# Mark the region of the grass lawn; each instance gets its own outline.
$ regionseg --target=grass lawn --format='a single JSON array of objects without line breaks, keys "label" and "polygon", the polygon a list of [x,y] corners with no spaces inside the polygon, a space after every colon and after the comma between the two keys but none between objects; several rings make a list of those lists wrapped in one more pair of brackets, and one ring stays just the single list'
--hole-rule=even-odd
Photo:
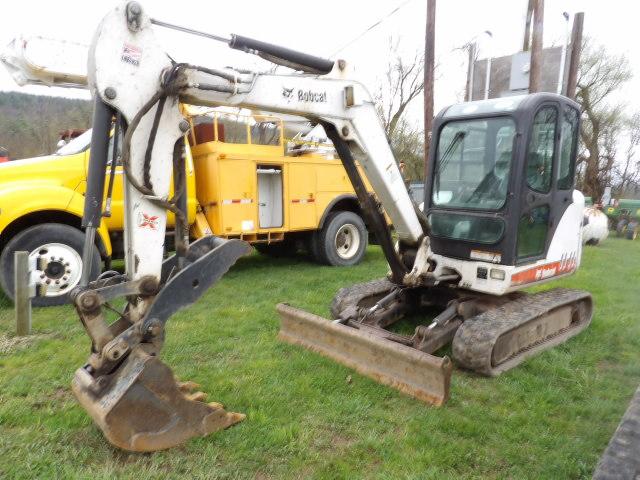
[{"label": "grass lawn", "polygon": [[385,275],[385,263],[378,247],[370,247],[364,264],[351,268],[318,267],[302,258],[275,260],[256,254],[241,260],[199,303],[171,318],[163,358],[181,379],[198,381],[211,400],[222,402],[231,410],[247,413],[246,420],[233,428],[168,451],[151,454],[129,454],[111,447],[72,397],[69,387],[73,373],[88,357],[89,342],[71,306],[34,310],[34,334],[29,344],[13,337],[13,310],[8,300],[0,295],[0,478],[250,478],[261,479],[274,478],[589,478],[640,380],[640,243],[609,238],[602,246],[586,248],[580,273],[553,285],[589,290],[595,298],[595,316],[590,329],[564,345],[544,353],[494,380],[454,370],[450,402],[441,408],[430,407],[301,348],[279,343],[276,339],[279,322],[273,306],[281,300],[326,316],[330,300],[339,287]]}]

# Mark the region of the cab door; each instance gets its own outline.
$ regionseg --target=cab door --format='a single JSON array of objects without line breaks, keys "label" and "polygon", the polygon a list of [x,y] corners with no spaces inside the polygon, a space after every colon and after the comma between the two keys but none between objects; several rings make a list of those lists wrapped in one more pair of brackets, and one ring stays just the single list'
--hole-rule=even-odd
[{"label": "cab door", "polygon": [[572,202],[579,113],[574,108],[562,103],[549,102],[543,104],[536,110],[530,129],[526,157],[521,203],[522,207],[517,229],[517,241],[516,264],[530,263],[546,257],[550,242],[564,212]]}]

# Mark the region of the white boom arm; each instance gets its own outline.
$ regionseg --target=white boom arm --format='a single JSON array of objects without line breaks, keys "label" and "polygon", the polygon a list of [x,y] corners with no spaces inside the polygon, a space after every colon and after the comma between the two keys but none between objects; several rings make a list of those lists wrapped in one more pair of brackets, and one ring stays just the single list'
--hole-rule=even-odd
[{"label": "white boom arm", "polygon": [[[168,196],[173,144],[182,134],[179,126],[182,119],[178,109],[178,100],[195,105],[243,107],[306,117],[313,121],[333,125],[361,165],[402,241],[417,246],[424,234],[369,93],[361,83],[343,78],[344,63],[337,61],[329,75],[290,74],[280,75],[243,72],[227,68],[196,67],[189,65],[174,65],[155,39],[151,22],[137,3],[131,2],[115,9],[105,17],[96,34],[89,56],[89,85],[93,93],[122,114],[129,123],[156,94],[164,89],[167,99],[155,137],[150,175],[155,195],[162,198]],[[130,275],[134,278],[158,272],[161,264],[166,213],[129,184],[126,190],[127,215],[126,219],[127,265],[137,265]],[[130,165],[133,176],[142,184],[146,150],[156,109],[154,104],[137,126],[131,141]],[[147,218],[153,218],[153,229],[148,226]]]},{"label": "white boom arm", "polygon": [[87,88],[86,72],[87,64],[88,46],[83,44],[38,36],[26,37],[19,36],[12,40],[4,49],[0,55],[0,60],[18,85],[37,85],[79,88]]}]

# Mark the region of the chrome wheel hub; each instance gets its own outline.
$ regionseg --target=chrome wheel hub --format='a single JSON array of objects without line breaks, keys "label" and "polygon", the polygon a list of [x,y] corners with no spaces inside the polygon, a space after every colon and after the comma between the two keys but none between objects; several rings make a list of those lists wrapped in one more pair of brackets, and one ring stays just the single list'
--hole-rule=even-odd
[{"label": "chrome wheel hub", "polygon": [[354,224],[344,224],[337,232],[335,238],[335,245],[338,256],[343,259],[350,259],[356,254],[359,248],[361,240],[359,231]]},{"label": "chrome wheel hub", "polygon": [[30,253],[29,258],[35,262],[35,269],[32,273],[32,277],[36,284],[42,285],[46,287],[45,297],[59,296],[66,294],[78,284],[81,276],[82,268],[82,260],[79,254],[71,247],[67,245],[58,243],[47,243],[35,249]]}]

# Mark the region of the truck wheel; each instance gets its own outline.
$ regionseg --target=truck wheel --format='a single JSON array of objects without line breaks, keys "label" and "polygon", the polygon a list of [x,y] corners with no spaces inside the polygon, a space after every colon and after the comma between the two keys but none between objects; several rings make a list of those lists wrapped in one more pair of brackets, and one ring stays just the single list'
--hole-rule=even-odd
[{"label": "truck wheel", "polygon": [[629,240],[634,240],[637,238],[638,232],[638,223],[636,222],[629,222],[629,223],[626,230],[626,238]]},{"label": "truck wheel", "polygon": [[318,256],[323,263],[334,266],[348,266],[357,264],[362,260],[368,243],[368,233],[364,222],[359,215],[349,211],[331,213],[327,218],[324,227],[317,233],[317,246]]},{"label": "truck wheel", "polygon": [[[0,256],[0,284],[7,295],[13,299],[14,287],[14,251],[27,251],[31,260],[37,261],[38,257],[46,257],[48,264],[44,270],[33,273],[48,284],[45,296],[32,298],[32,305],[40,307],[67,304],[69,292],[79,283],[82,270],[82,255],[84,240],[84,233],[76,228],[67,225],[54,223],[47,223],[31,227],[23,231],[10,240]],[[101,270],[101,258],[96,247],[93,254],[91,280],[96,279]]]},{"label": "truck wheel", "polygon": [[616,229],[617,236],[621,237],[624,236],[628,222],[628,220],[624,219],[622,219],[617,222]]}]

